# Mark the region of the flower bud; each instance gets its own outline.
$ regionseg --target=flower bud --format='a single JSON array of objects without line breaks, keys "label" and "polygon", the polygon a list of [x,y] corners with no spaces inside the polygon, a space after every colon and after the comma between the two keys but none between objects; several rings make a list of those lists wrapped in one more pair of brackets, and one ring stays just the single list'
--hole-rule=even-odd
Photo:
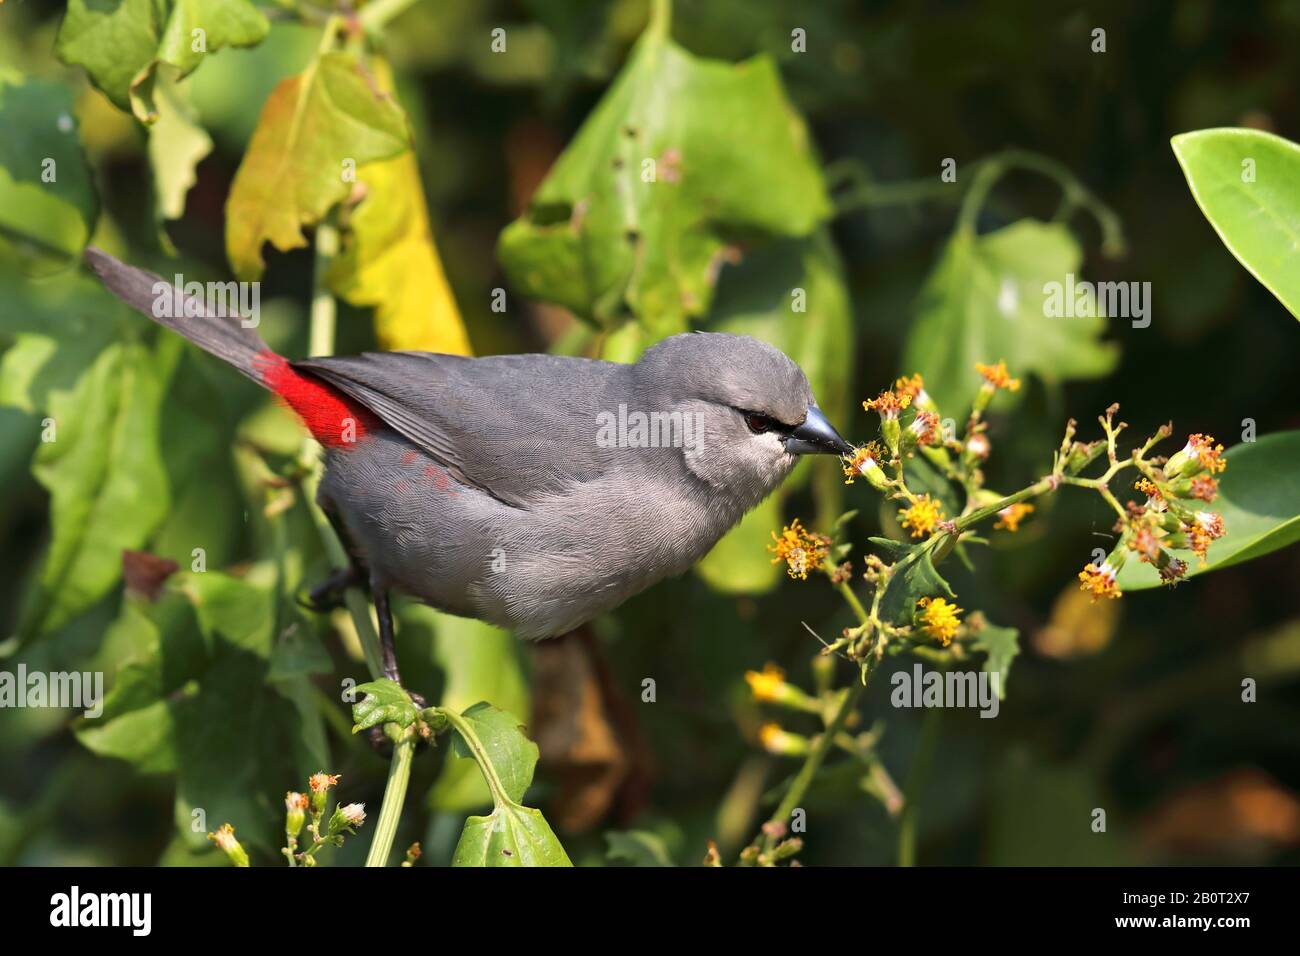
[{"label": "flower bud", "polygon": [[882,418],[881,425],[881,433],[891,454],[897,456],[899,449],[901,433],[901,427],[896,417]]},{"label": "flower bud", "polygon": [[225,823],[214,833],[209,833],[208,836],[227,857],[232,864],[237,867],[249,867],[248,855],[235,836],[234,829],[231,824]]},{"label": "flower bud", "polygon": [[285,832],[291,841],[295,840],[305,824],[305,816],[309,803],[307,796],[299,792],[288,792],[285,797],[286,815]]},{"label": "flower bud", "polygon": [[364,809],[364,804],[358,803],[336,806],[328,825],[328,835],[334,836],[344,832],[352,832],[364,823],[366,815]]},{"label": "flower bud", "polygon": [[314,815],[320,815],[324,810],[327,801],[328,791],[339,781],[339,775],[333,775],[320,771],[309,778],[309,786],[311,791],[310,806]]},{"label": "flower bud", "polygon": [[784,730],[777,723],[763,724],[759,731],[759,740],[764,749],[773,754],[780,756],[803,756],[810,752],[811,746],[807,738]]}]

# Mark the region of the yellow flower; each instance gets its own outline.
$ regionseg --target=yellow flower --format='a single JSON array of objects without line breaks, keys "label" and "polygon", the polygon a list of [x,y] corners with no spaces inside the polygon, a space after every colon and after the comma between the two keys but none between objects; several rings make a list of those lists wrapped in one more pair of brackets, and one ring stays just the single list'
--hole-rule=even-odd
[{"label": "yellow flower", "polygon": [[998,520],[994,524],[995,529],[1004,529],[1013,533],[1017,531],[1020,523],[1026,516],[1035,510],[1034,505],[1025,503],[1016,503],[1001,509],[998,513]]},{"label": "yellow flower", "polygon": [[1221,473],[1226,469],[1226,463],[1221,456],[1224,450],[1223,444],[1215,444],[1215,440],[1210,434],[1191,434],[1183,451],[1196,457],[1201,467],[1212,474]]},{"label": "yellow flower", "polygon": [[893,390],[885,390],[875,399],[863,402],[863,409],[869,411],[876,410],[883,420],[896,420],[900,412],[908,407],[912,403],[913,395],[908,392],[897,392]]},{"label": "yellow flower", "polygon": [[899,510],[899,519],[902,527],[910,529],[912,537],[919,538],[928,535],[944,517],[938,502],[934,501],[928,493],[917,498],[908,508]]},{"label": "yellow flower", "polygon": [[778,691],[783,684],[785,675],[783,669],[770,662],[764,665],[762,672],[750,671],[746,672],[745,679],[749,685],[755,699],[761,702],[770,702],[776,699]]},{"label": "yellow flower", "polygon": [[886,453],[880,446],[873,442],[855,450],[852,456],[845,456],[842,460],[843,472],[845,476],[845,484],[852,484],[858,475],[865,477],[872,486],[882,490],[887,481],[879,462],[885,459]]},{"label": "yellow flower", "polygon": [[958,616],[963,610],[940,597],[931,599],[927,597],[919,600],[918,605],[922,610],[919,620],[926,633],[942,642],[944,646],[948,646],[962,624]]},{"label": "yellow flower", "polygon": [[780,536],[772,533],[774,544],[768,546],[768,550],[775,553],[772,563],[787,562],[789,576],[802,580],[806,579],[810,571],[819,568],[829,552],[830,539],[822,535],[807,531],[802,526],[800,521],[797,517],[789,526],[784,527]]},{"label": "yellow flower", "polygon": [[1208,473],[1203,473],[1191,479],[1190,496],[1208,503],[1214,500],[1218,491],[1218,482]]},{"label": "yellow flower", "polygon": [[1020,380],[1010,377],[1004,360],[999,360],[996,365],[988,365],[981,363],[976,363],[976,370],[985,379],[985,386],[991,390],[1004,389],[1016,392],[1020,386]]},{"label": "yellow flower", "polygon": [[1122,593],[1116,583],[1117,571],[1108,561],[1103,561],[1101,565],[1088,564],[1078,575],[1081,585],[1081,590],[1091,593],[1093,601],[1100,597],[1119,598]]},{"label": "yellow flower", "polygon": [[914,405],[924,408],[928,408],[932,405],[932,401],[925,389],[922,376],[918,373],[914,373],[913,375],[899,378],[896,382],[894,390],[898,395],[908,395]]}]

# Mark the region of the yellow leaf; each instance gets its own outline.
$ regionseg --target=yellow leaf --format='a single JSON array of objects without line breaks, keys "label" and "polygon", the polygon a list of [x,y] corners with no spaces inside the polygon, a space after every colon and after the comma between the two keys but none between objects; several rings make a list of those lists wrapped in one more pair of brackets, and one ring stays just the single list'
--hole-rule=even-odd
[{"label": "yellow leaf", "polygon": [[410,151],[405,116],[393,98],[382,91],[353,54],[332,52],[313,62],[302,74],[283,80],[270,95],[233,183],[226,207],[227,252],[234,272],[241,279],[258,279],[264,268],[261,249],[266,240],[282,251],[306,245],[301,226],[319,222],[332,206],[349,196],[351,170]]},{"label": "yellow leaf", "polygon": [[376,334],[380,347],[387,350],[415,350],[468,355],[471,350],[463,322],[440,261],[428,219],[417,161],[410,149],[394,159],[368,164],[358,170],[358,178],[365,187],[365,196],[351,217],[344,249],[331,268],[329,280],[334,292],[356,306],[374,306]]}]

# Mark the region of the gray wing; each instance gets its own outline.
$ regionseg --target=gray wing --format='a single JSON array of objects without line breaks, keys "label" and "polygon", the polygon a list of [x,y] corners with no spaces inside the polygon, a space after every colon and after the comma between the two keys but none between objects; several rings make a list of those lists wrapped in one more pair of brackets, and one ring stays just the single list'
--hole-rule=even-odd
[{"label": "gray wing", "polygon": [[480,489],[507,504],[520,508],[577,482],[590,481],[604,474],[618,451],[598,445],[598,412],[617,412],[617,401],[611,406],[606,398],[619,392],[628,367],[594,360],[544,355],[517,355],[475,358],[420,352],[384,352],[296,361],[294,367],[310,371],[370,409],[379,418],[442,464],[457,480]]}]

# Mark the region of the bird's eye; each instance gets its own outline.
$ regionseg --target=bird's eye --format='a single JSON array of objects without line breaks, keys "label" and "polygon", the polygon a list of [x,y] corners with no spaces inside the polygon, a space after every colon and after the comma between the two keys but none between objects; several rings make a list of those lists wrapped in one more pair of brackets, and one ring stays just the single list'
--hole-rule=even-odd
[{"label": "bird's eye", "polygon": [[750,431],[756,434],[761,434],[766,432],[773,428],[775,423],[771,418],[757,413],[749,412],[744,415],[746,424]]}]

